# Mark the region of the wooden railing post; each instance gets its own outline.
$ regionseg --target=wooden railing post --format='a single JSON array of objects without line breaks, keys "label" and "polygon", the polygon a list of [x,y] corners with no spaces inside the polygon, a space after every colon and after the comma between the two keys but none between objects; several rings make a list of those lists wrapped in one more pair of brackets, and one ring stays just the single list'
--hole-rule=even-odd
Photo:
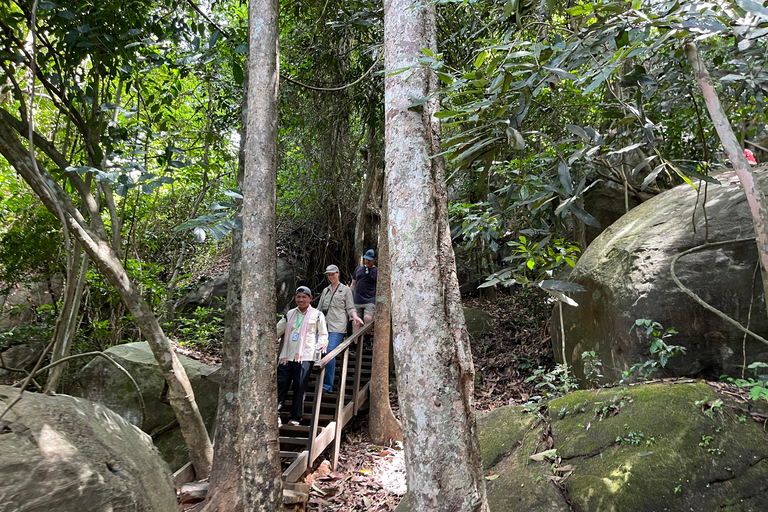
[{"label": "wooden railing post", "polygon": [[357,415],[360,405],[359,399],[360,385],[362,366],[362,361],[364,346],[363,337],[361,336],[357,339],[356,362],[355,381],[353,391],[353,414]]},{"label": "wooden railing post", "polygon": [[337,467],[340,448],[341,436],[343,425],[342,415],[345,405],[346,377],[347,379],[348,364],[349,348],[347,347],[343,353],[342,371],[340,377],[339,392],[337,398],[335,417],[335,426],[332,467],[335,472]]},{"label": "wooden railing post", "polygon": [[325,372],[325,368],[323,366],[318,373],[315,384],[315,392],[313,401],[312,416],[310,424],[308,442],[307,447],[309,455],[308,466],[312,465],[317,455],[320,455],[314,453],[314,444],[317,434],[319,420],[319,416],[322,402],[323,382]]}]

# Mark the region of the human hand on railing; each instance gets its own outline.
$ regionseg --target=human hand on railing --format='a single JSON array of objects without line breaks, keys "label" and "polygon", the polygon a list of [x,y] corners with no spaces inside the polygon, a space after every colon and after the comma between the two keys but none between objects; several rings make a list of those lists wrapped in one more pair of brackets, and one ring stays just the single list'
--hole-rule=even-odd
[{"label": "human hand on railing", "polygon": [[363,320],[358,317],[360,316],[355,316],[353,319],[353,325],[361,326],[364,324]]},{"label": "human hand on railing", "polygon": [[327,351],[328,343],[328,341],[325,341],[323,344],[322,341],[319,345],[320,351],[324,353]]}]

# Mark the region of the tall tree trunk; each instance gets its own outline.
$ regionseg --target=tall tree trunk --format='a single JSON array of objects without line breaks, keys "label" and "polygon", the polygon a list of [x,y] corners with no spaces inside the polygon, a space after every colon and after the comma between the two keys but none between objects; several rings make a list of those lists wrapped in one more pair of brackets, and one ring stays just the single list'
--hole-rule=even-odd
[{"label": "tall tree trunk", "polygon": [[[238,394],[240,371],[242,274],[242,231],[234,229],[232,237],[232,246],[228,285],[224,335],[222,355],[221,378],[217,414],[214,458],[209,491],[206,497],[206,502],[201,512],[243,512],[244,508],[243,502],[241,473],[242,461],[241,452],[242,448],[238,435],[238,426],[240,418],[240,402]],[[246,141],[245,129],[247,118],[248,76],[246,67],[242,107],[243,123],[241,130],[237,183],[239,191],[243,189]]]},{"label": "tall tree trunk", "polygon": [[[7,123],[0,123],[0,152],[30,186],[46,207],[52,212],[61,211],[68,228],[109,283],[114,288],[148,342],[169,386],[168,396],[180,426],[198,477],[205,478],[210,472],[212,460],[212,447],[205,426],[194,398],[194,393],[185,372],[157,320],[136,286],[130,279],[105,234],[102,226],[90,227],[65,192],[39,163],[39,175],[34,167],[29,153]],[[95,202],[89,192],[80,188],[83,184],[75,174],[71,179],[87,205],[92,218],[99,213],[95,209]]]},{"label": "tall tree trunk", "polygon": [[768,297],[768,198],[765,191],[758,188],[754,175],[744,154],[743,149],[736,138],[714,88],[710,75],[699,55],[698,49],[694,43],[685,44],[686,56],[691,64],[698,84],[703,96],[714,125],[726,153],[744,189],[752,215],[761,267],[762,282],[765,296]]},{"label": "tall tree trunk", "polygon": [[413,7],[412,0],[385,0],[385,69],[411,67],[407,71],[387,76],[385,80],[386,158],[389,207],[388,222],[393,287],[392,300],[395,358],[404,435],[408,491],[405,506],[409,510],[474,511],[488,512],[473,405],[473,383],[474,371],[461,303],[448,221],[444,166],[439,154],[440,123],[433,115],[439,107],[439,100],[434,97],[423,106],[412,106],[414,100],[428,97],[438,89],[434,71],[419,65],[420,49],[428,48],[436,52],[435,4]]},{"label": "tall tree trunk", "polygon": [[387,195],[385,190],[383,195],[382,208],[382,217],[379,235],[377,264],[378,262],[374,333],[374,345],[371,375],[371,398],[369,420],[369,432],[374,443],[382,445],[388,445],[392,442],[402,440],[401,428],[392,411],[389,399],[389,365],[391,322],[391,282],[390,275],[391,271],[386,217],[387,213]]},{"label": "tall tree trunk", "polygon": [[280,468],[277,417],[277,401],[276,366],[277,361],[276,308],[276,198],[279,66],[278,53],[278,0],[252,0],[249,4],[249,24],[248,85],[245,162],[243,188],[242,279],[241,364],[239,379],[240,421],[238,432],[242,465],[242,483],[245,509],[249,511],[275,511],[282,507],[282,481]]}]

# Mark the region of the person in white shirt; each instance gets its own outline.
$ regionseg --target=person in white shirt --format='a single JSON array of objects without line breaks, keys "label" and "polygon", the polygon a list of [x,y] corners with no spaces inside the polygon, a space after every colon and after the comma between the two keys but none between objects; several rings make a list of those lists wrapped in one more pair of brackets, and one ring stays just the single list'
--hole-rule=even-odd
[{"label": "person in white shirt", "polygon": [[[277,335],[283,337],[277,372],[278,390],[278,410],[280,411],[287,397],[289,387],[294,391],[288,424],[299,425],[302,419],[304,407],[304,400],[311,370],[314,363],[316,349],[325,350],[328,344],[328,332],[324,316],[319,310],[311,307],[312,292],[308,287],[300,286],[296,291],[295,300],[297,307],[290,310],[277,324]],[[282,426],[282,421],[278,412],[278,426]]]}]

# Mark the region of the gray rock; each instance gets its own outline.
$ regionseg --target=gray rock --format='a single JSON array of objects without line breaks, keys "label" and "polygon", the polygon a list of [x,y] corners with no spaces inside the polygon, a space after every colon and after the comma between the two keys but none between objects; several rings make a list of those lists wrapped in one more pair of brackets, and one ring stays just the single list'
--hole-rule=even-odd
[{"label": "gray rock", "polygon": [[[666,375],[718,379],[722,374],[738,375],[742,364],[742,332],[696,303],[675,285],[670,275],[670,263],[674,256],[703,242],[707,229],[711,243],[755,236],[754,228],[744,192],[733,172],[726,172],[717,177],[722,184],[708,186],[706,203],[707,227],[702,206],[703,200],[692,187],[684,184],[663,193],[632,210],[608,228],[584,252],[569,279],[585,286],[588,291],[569,294],[579,303],[579,307],[563,306],[563,325],[565,333],[565,358],[557,307],[551,325],[554,351],[557,359],[572,364],[577,375],[583,377],[582,352],[594,350],[602,362],[606,380],[614,381],[634,363],[642,363],[650,358],[647,339],[631,329],[636,319],[644,318],[659,322],[666,328],[673,327],[680,333],[666,341],[687,347],[686,355],[670,360]],[[675,267],[678,278],[707,302],[763,336],[768,335],[768,319],[759,271],[754,279],[757,260],[755,242],[741,242],[708,248],[681,258]],[[768,358],[768,346],[746,337],[746,364]],[[758,168],[758,187],[768,188],[766,166]],[[695,231],[691,225],[695,207]]]},{"label": "gray rock", "polygon": [[[105,352],[128,371],[140,386],[146,409],[146,419],[142,427],[139,401],[136,391],[129,379],[103,358],[95,358],[80,371],[78,379],[80,387],[77,394],[90,400],[107,406],[127,421],[142,428],[146,432],[153,435],[154,440],[163,457],[175,472],[188,461],[187,448],[178,426],[173,426],[175,415],[171,407],[163,397],[165,385],[164,377],[147,343],[137,342],[111,347]],[[179,354],[179,359],[189,378],[195,394],[196,401],[208,429],[212,429],[218,402],[218,384],[202,377],[213,368]],[[162,430],[166,432],[156,435]]]},{"label": "gray rock", "polygon": [[475,337],[491,331],[492,327],[492,319],[490,315],[484,311],[478,309],[465,307],[463,308],[467,330],[470,335],[471,336]]},{"label": "gray rock", "polygon": [[35,319],[35,311],[37,307],[44,305],[52,305],[60,296],[63,291],[63,278],[60,274],[56,274],[47,281],[15,284],[9,287],[6,294],[0,294],[0,304],[4,310],[0,316],[0,332],[27,324]]},{"label": "gray rock", "polygon": [[[2,352],[2,360],[7,368],[23,369],[31,372],[45,347],[45,343],[38,341],[30,341],[23,344],[13,346],[7,349]],[[26,377],[26,374],[20,372],[10,371],[0,369],[0,384],[12,384]]]},{"label": "gray rock", "polygon": [[[229,276],[228,271],[212,277],[206,281],[196,290],[187,294],[179,300],[176,306],[177,311],[182,314],[193,312],[197,307],[214,308],[224,309],[226,305],[227,287]],[[278,258],[276,272],[277,312],[282,312],[291,301],[295,291],[295,270],[289,262],[282,258]]]},{"label": "gray rock", "polygon": [[[589,226],[585,226],[586,244],[590,244],[604,229],[612,224],[626,213],[624,190],[611,186],[603,186],[601,187],[596,187],[587,192],[584,198],[584,209],[590,213],[600,224],[600,228]],[[641,202],[631,193],[628,197],[629,209],[635,208]]]},{"label": "gray rock", "polygon": [[[132,512],[138,511],[163,512],[177,510],[172,474],[147,435],[102,405],[65,395],[50,396],[28,392],[0,421],[0,482],[0,512],[72,512],[95,511]],[[0,413],[18,394],[18,389],[0,385]]]}]

